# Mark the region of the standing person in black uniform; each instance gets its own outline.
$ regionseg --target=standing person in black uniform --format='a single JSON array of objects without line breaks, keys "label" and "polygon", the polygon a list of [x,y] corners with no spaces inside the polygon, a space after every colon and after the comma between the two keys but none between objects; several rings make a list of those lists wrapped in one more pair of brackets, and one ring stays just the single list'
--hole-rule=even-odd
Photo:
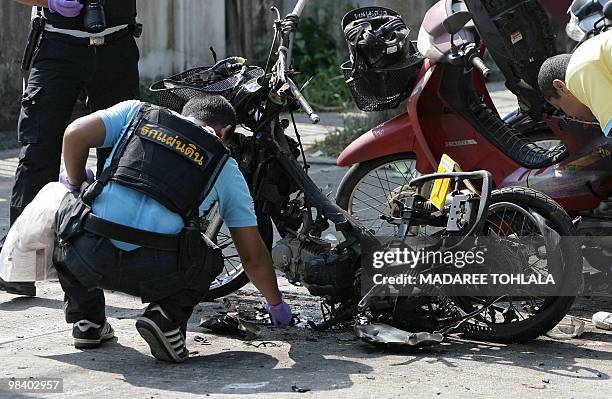
[{"label": "standing person in black uniform", "polygon": [[[63,134],[69,122],[79,94],[84,90],[87,95],[87,105],[93,111],[107,108],[124,100],[139,99],[139,52],[134,38],[140,36],[141,26],[136,23],[136,0],[26,0],[15,0],[21,3],[34,6],[44,24],[42,35],[36,39],[37,48],[34,52],[27,87],[24,92],[18,127],[18,139],[22,145],[10,205],[10,219],[11,225],[44,185],[56,180],[59,175]],[[36,296],[35,283],[5,283],[0,280],[0,288],[14,294]],[[105,161],[109,154],[109,150],[98,150],[98,171],[102,170]],[[23,62],[27,68],[30,62]]]}]

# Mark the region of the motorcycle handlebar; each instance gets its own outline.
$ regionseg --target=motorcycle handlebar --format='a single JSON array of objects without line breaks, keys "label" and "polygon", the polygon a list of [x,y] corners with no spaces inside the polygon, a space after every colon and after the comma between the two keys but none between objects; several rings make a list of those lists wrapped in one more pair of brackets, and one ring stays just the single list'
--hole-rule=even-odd
[{"label": "motorcycle handlebar", "polygon": [[[279,81],[287,85],[294,98],[299,104],[302,109],[309,117],[312,123],[316,124],[320,122],[320,118],[315,112],[297,86],[285,73],[287,68],[291,63],[291,50],[293,42],[293,30],[289,29],[290,33],[288,47],[285,47],[284,41],[282,39],[279,46],[278,53],[279,57],[277,61],[276,68],[278,75]],[[297,23],[302,12],[305,7],[308,0],[298,0],[298,1],[292,12],[286,17],[285,22],[292,24]]]},{"label": "motorcycle handlebar", "polygon": [[291,13],[293,15],[300,16],[302,12],[305,7],[307,0],[298,0],[297,4],[296,5]]},{"label": "motorcycle handlebar", "polygon": [[480,56],[476,54],[475,54],[470,57],[470,62],[473,67],[480,71],[485,78],[487,78],[491,73],[491,71],[486,65]]},{"label": "motorcycle handlebar", "polygon": [[286,78],[286,82],[289,87],[290,91],[292,92],[293,96],[300,105],[302,109],[309,117],[312,123],[316,124],[320,122],[320,117],[315,112],[299,89],[296,85],[290,78]]}]

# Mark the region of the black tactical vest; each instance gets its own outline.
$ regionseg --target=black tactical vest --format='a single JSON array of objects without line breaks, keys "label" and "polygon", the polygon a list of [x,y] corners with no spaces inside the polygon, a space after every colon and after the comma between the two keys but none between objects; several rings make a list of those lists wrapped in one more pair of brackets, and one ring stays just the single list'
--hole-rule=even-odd
[{"label": "black tactical vest", "polygon": [[[136,0],[105,0],[104,7],[106,19],[107,28],[128,24],[135,24],[137,12],[136,5]],[[51,12],[48,8],[44,8],[43,15],[48,22],[56,28],[86,31],[82,12],[78,17],[65,17],[57,13]]]},{"label": "black tactical vest", "polygon": [[100,179],[102,186],[109,181],[114,181],[150,196],[172,211],[181,215],[186,222],[198,217],[198,207],[211,190],[219,174],[229,157],[229,152],[216,136],[164,108],[149,104],[143,104],[139,112],[132,121],[128,129],[118,144],[109,167],[105,170]]}]

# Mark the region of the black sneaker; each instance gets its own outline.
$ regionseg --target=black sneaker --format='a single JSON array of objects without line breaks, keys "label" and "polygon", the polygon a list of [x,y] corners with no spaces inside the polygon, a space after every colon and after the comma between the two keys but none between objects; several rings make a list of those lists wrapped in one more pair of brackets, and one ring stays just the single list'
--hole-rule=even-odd
[{"label": "black sneaker", "polygon": [[0,278],[0,291],[6,291],[7,293],[16,295],[34,297],[36,296],[36,286],[34,282],[6,282]]},{"label": "black sneaker", "polygon": [[114,330],[106,320],[103,325],[96,324],[88,320],[82,320],[74,324],[73,333],[74,343],[75,347],[81,349],[96,348],[104,341],[114,338]]},{"label": "black sneaker", "polygon": [[179,324],[172,321],[159,305],[155,304],[150,304],[146,309],[143,315],[137,319],[136,326],[139,333],[148,344],[152,354],[155,358],[162,361],[171,362],[182,363],[189,357],[189,353],[186,347],[185,340],[185,336]]}]

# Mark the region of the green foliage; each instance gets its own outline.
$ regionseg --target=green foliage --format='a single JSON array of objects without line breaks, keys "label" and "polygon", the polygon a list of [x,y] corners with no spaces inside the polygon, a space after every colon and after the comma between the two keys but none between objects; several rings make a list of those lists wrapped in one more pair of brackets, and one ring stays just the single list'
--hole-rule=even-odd
[{"label": "green foliage", "polygon": [[338,53],[338,45],[331,34],[335,22],[333,15],[326,14],[322,21],[318,22],[311,18],[301,21],[294,42],[293,52],[295,69],[303,74],[297,79],[301,85],[314,75],[314,79],[305,90],[305,95],[312,104],[320,109],[345,107],[351,100],[350,93],[343,76],[340,67],[342,61]]},{"label": "green foliage", "polygon": [[320,150],[331,156],[338,156],[349,144],[369,130],[375,123],[375,115],[362,113],[344,114],[344,127],[336,129],[336,130],[326,135],[324,140],[316,143],[313,149]]},{"label": "green foliage", "polygon": [[317,72],[315,78],[305,89],[305,94],[310,103],[319,110],[328,111],[339,111],[347,107],[352,99],[348,88],[345,82],[344,76],[340,75],[334,70],[330,68],[328,69],[322,69]]}]

